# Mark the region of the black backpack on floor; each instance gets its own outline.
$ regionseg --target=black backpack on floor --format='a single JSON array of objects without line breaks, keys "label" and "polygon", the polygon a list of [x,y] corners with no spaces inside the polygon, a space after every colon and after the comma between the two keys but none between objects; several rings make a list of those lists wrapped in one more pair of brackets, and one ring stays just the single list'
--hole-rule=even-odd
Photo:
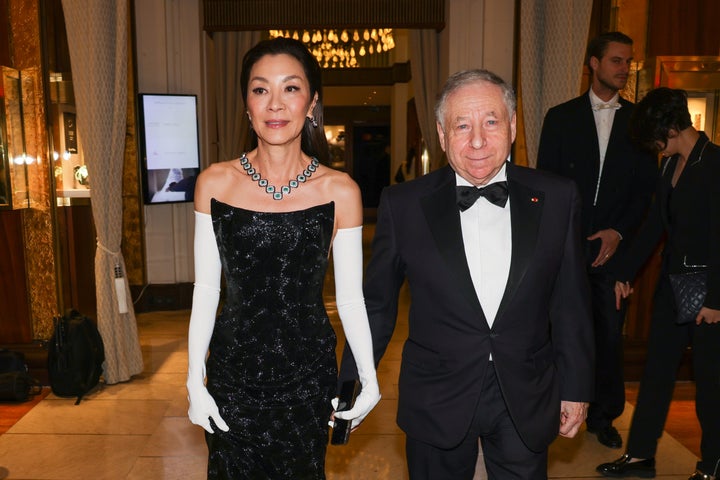
[{"label": "black backpack on floor", "polygon": [[24,355],[22,352],[9,350],[8,349],[0,348],[0,374],[14,372],[27,372],[28,368],[26,364]]},{"label": "black backpack on floor", "polygon": [[80,403],[83,396],[98,384],[102,371],[102,365],[105,359],[103,341],[94,322],[75,310],[70,310],[66,315],[54,318],[54,332],[49,344],[48,359],[48,370],[51,389],[54,394],[61,397],[77,397],[76,405]]},{"label": "black backpack on floor", "polygon": [[42,392],[42,386],[39,381],[30,376],[23,352],[12,351],[0,348],[0,402],[8,401],[15,402],[25,402],[32,396],[37,395]]}]

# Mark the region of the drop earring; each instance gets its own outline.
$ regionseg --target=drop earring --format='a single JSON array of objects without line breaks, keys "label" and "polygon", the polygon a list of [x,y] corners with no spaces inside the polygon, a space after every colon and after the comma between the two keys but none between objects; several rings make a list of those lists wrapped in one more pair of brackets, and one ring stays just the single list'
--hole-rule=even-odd
[{"label": "drop earring", "polygon": [[318,126],[318,124],[314,116],[308,118],[313,128],[317,128]]}]

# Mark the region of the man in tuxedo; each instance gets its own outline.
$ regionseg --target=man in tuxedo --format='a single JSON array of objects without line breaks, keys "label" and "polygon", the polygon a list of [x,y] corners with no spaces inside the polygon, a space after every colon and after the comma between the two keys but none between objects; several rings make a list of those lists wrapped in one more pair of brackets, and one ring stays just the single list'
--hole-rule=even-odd
[{"label": "man in tuxedo", "polygon": [[618,31],[602,34],[588,43],[586,63],[591,73],[590,89],[581,96],[549,109],[544,120],[538,152],[537,167],[573,179],[577,185],[582,198],[582,232],[586,267],[591,289],[596,344],[595,399],[591,403],[586,424],[589,432],[596,434],[600,443],[611,448],[620,448],[623,440],[611,422],[622,414],[625,402],[622,344],[622,334],[626,307],[617,310],[614,291],[616,262],[643,220],[653,192],[657,173],[657,160],[641,150],[630,140],[629,121],[634,105],[618,95],[627,83],[632,55],[632,39]]},{"label": "man in tuxedo", "polygon": [[[405,431],[408,468],[411,480],[469,480],[473,479],[480,438],[489,479],[547,479],[547,448],[558,433],[572,438],[583,422],[593,391],[592,373],[594,353],[588,284],[583,265],[579,233],[580,198],[572,181],[508,162],[516,132],[515,97],[511,87],[496,75],[483,69],[455,73],[446,83],[436,106],[437,131],[449,165],[416,179],[386,188],[381,197],[371,259],[367,268],[364,289],[377,363],[385,351],[396,324],[399,289],[407,278],[411,294],[408,337],[404,345],[399,379],[398,424]],[[341,380],[352,376],[352,353],[346,348],[341,369]]]}]

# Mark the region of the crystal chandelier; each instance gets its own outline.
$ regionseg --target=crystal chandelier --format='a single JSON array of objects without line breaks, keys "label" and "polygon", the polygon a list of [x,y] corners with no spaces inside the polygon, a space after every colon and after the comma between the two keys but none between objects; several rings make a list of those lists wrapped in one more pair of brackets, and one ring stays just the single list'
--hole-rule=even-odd
[{"label": "crystal chandelier", "polygon": [[269,30],[270,38],[287,37],[302,41],[316,58],[323,68],[356,68],[362,66],[361,57],[385,54],[395,47],[392,29],[375,28],[366,29],[361,33],[357,30],[353,30],[351,34],[347,29],[341,30],[330,29],[294,31],[286,30]]}]

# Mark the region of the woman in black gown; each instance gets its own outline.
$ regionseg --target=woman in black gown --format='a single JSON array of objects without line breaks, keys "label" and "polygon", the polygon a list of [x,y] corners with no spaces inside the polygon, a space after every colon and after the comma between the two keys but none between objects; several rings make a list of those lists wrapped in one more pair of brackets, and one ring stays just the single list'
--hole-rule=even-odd
[{"label": "woman in black gown", "polygon": [[[209,166],[198,178],[195,193],[195,284],[189,332],[188,388],[190,421],[205,428],[209,452],[208,477],[220,479],[323,479],[328,428],[337,381],[336,338],[323,304],[322,291],[329,255],[332,246],[338,313],[351,351],[362,358],[362,391],[353,409],[335,415],[359,424],[380,399],[375,372],[370,334],[362,291],[362,207],[359,187],[347,174],[323,166],[329,154],[322,124],[322,97],[319,65],[301,42],[280,38],[260,42],[244,56],[241,78],[241,87],[251,125],[254,148],[237,159]],[[216,316],[222,275],[225,280],[225,297],[220,313]]]},{"label": "woman in black gown", "polygon": [[[644,146],[661,154],[663,158],[654,201],[646,221],[624,258],[624,268],[615,288],[618,303],[632,292],[630,283],[662,238],[667,239],[663,248],[661,272],[656,288],[645,364],[627,443],[626,453],[615,461],[598,465],[597,470],[606,477],[641,477],[650,478],[655,476],[655,455],[668,413],[678,368],[687,346],[692,346],[693,370],[696,386],[696,411],[702,431],[701,456],[689,480],[715,480],[720,472],[720,148],[703,133],[693,127],[688,109],[687,93],[682,90],[661,87],[651,91],[638,103],[634,111],[631,126],[635,139]],[[706,272],[706,296],[689,319],[680,318],[670,279],[672,275],[688,273],[695,271]]]}]

